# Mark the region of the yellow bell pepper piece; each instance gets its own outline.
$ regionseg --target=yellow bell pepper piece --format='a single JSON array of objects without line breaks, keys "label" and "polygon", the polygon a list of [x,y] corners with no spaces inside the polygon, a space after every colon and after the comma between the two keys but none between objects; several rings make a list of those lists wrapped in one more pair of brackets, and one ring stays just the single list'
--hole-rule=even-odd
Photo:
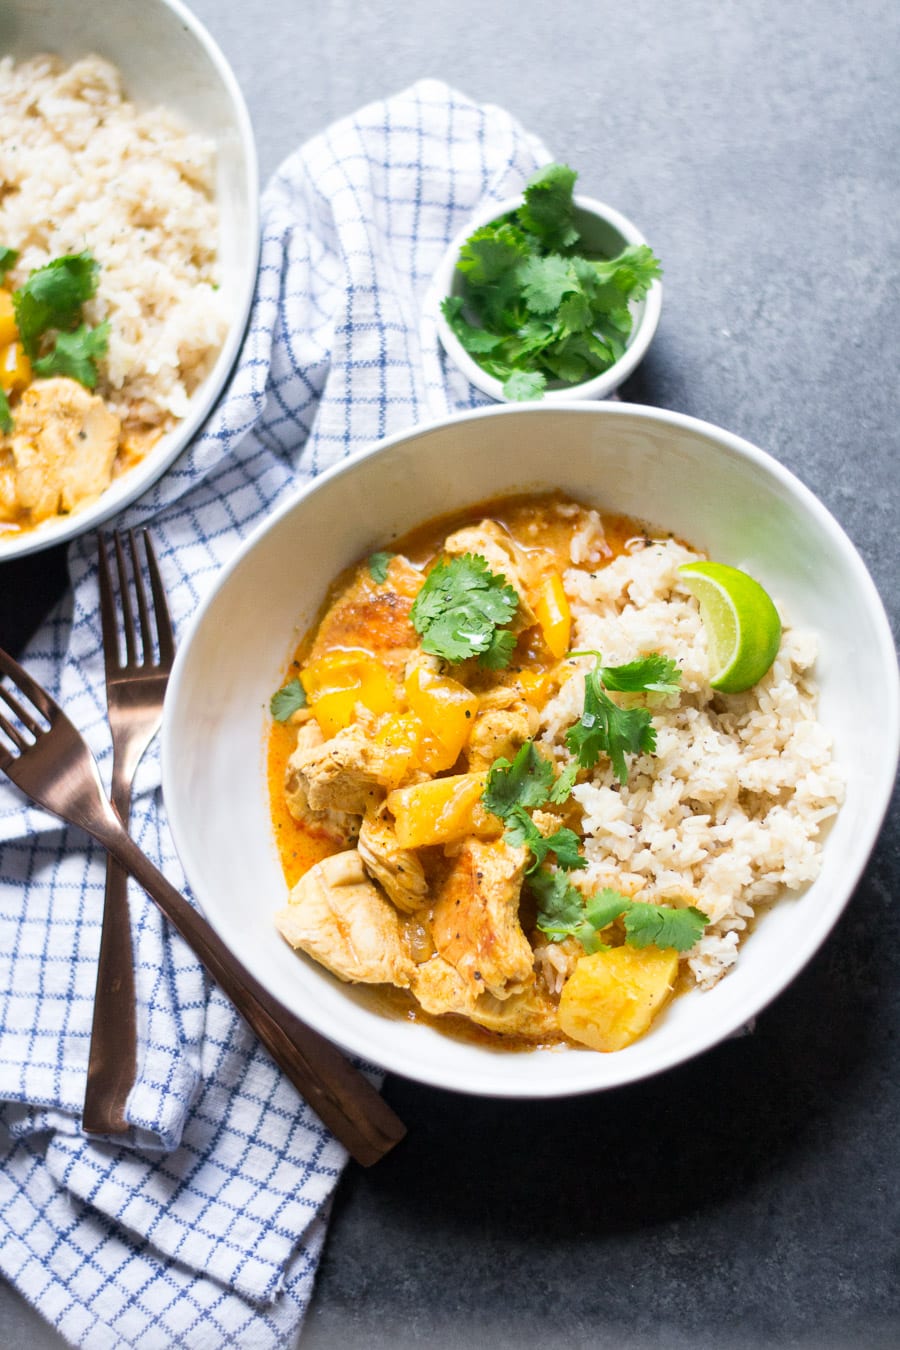
[{"label": "yellow bell pepper piece", "polygon": [[654,947],[636,948],[625,945],[581,957],[561,993],[558,1014],[560,1027],[571,1039],[603,1052],[617,1051],[631,1044],[644,1034],[663,1005],[670,997],[678,971],[678,953],[671,949],[661,950]]},{"label": "yellow bell pepper piece", "polygon": [[481,799],[487,775],[483,772],[444,777],[394,790],[387,797],[386,804],[396,821],[395,831],[398,842],[403,848],[415,848],[457,841],[474,834],[484,838],[497,837],[503,830],[502,822],[483,807]]},{"label": "yellow bell pepper piece", "polygon": [[418,716],[429,736],[437,741],[446,754],[433,756],[447,760],[441,767],[448,768],[452,766],[466,742],[478,708],[478,698],[459,682],[451,678],[437,675],[416,666],[405,680],[405,692],[410,709]]},{"label": "yellow bell pepper piece", "polygon": [[6,394],[16,390],[21,391],[31,383],[33,377],[31,364],[22,344],[16,340],[4,348],[0,348],[0,386]]},{"label": "yellow bell pepper piece", "polygon": [[12,297],[11,293],[4,289],[0,289],[0,347],[5,347],[18,339],[18,333]]},{"label": "yellow bell pepper piece", "polygon": [[387,669],[369,653],[362,649],[340,649],[328,653],[305,667],[300,676],[310,706],[324,736],[330,738],[352,721],[355,707],[359,702],[376,715],[390,712],[395,706],[395,685]]},{"label": "yellow bell pepper piece", "polygon": [[571,629],[571,610],[564,590],[561,576],[555,570],[544,581],[534,607],[535,613],[547,647],[553,657],[559,660],[563,658],[569,649]]}]

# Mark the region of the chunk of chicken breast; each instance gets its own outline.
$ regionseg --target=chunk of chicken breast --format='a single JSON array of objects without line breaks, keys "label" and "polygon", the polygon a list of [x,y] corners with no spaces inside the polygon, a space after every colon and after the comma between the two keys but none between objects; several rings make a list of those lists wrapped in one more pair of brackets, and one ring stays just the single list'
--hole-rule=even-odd
[{"label": "chunk of chicken breast", "polygon": [[527,556],[503,527],[493,520],[485,519],[475,526],[464,528],[448,536],[443,546],[443,552],[452,556],[470,553],[484,558],[493,573],[502,574],[519,595],[519,607],[512,628],[518,632],[536,623],[536,617],[526,595],[531,583],[529,562]]},{"label": "chunk of chicken breast", "polygon": [[439,885],[432,917],[432,935],[437,952],[453,965],[476,995],[486,990],[501,1000],[530,986],[534,979],[532,950],[519,923],[518,908],[527,850],[509,846],[504,840],[482,841],[474,838],[463,841]]},{"label": "chunk of chicken breast", "polygon": [[428,898],[428,886],[421,862],[414,851],[402,848],[398,843],[392,820],[371,810],[365,817],[359,830],[358,851],[367,871],[382,887],[392,902],[405,913],[412,913],[421,908]]},{"label": "chunk of chicken breast", "polygon": [[400,919],[396,910],[366,875],[361,858],[355,849],[327,857],[312,867],[293,888],[288,905],[276,914],[275,922],[283,937],[295,948],[302,949],[345,982],[390,983],[404,988],[409,986],[414,966],[404,943]]},{"label": "chunk of chicken breast", "polygon": [[100,495],[109,485],[120,434],[120,421],[103,402],[74,380],[64,377],[36,381],[24,391],[17,408],[11,446],[15,465],[16,491],[20,508],[28,511],[34,524],[56,514],[71,512]]},{"label": "chunk of chicken breast", "polygon": [[556,1008],[544,992],[535,987],[501,1000],[488,993],[478,995],[454,967],[439,954],[414,969],[410,988],[424,1011],[433,1016],[452,1014],[464,1016],[489,1030],[538,1042],[558,1038],[559,1028]]},{"label": "chunk of chicken breast", "polygon": [[320,623],[309,658],[313,662],[335,648],[362,648],[377,658],[397,680],[402,679],[407,660],[418,647],[418,636],[409,619],[410,610],[424,579],[423,574],[398,554],[389,563],[385,583],[375,583],[367,566],[360,567],[347,587],[335,600]]},{"label": "chunk of chicken breast", "polygon": [[298,728],[296,749],[286,764],[285,781],[285,802],[292,817],[313,832],[324,834],[336,843],[346,846],[355,840],[359,825],[358,817],[347,812],[336,810],[314,810],[310,807],[307,794],[307,780],[299,770],[296,762],[298,755],[302,763],[308,753],[322,746],[325,739],[317,723],[311,720],[304,723]]},{"label": "chunk of chicken breast", "polygon": [[508,708],[496,709],[488,707],[478,711],[465,750],[469,771],[477,771],[490,768],[496,758],[502,756],[512,760],[525,741],[536,734],[541,719],[538,710],[521,699],[517,699]]},{"label": "chunk of chicken breast", "polygon": [[358,720],[338,732],[335,736],[316,745],[298,747],[288,762],[288,772],[296,777],[296,792],[304,797],[309,808],[314,812],[345,812],[361,815],[374,808],[383,800],[386,790],[397,785],[392,776],[394,769],[388,753],[372,736],[375,718],[361,710]]}]

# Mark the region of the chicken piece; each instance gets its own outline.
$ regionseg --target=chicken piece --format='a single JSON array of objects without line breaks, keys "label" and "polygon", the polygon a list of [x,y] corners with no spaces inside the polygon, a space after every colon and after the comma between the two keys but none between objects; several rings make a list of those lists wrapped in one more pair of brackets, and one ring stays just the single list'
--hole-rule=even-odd
[{"label": "chicken piece", "polygon": [[12,447],[16,473],[16,489],[21,509],[29,511],[32,524],[57,514],[71,512],[100,495],[109,486],[120,435],[120,421],[99,399],[70,377],[58,377],[36,381],[24,391],[16,410]]},{"label": "chicken piece", "polygon": [[333,737],[318,744],[298,748],[288,761],[288,774],[297,776],[295,790],[313,812],[334,811],[361,815],[380,804],[387,789],[396,785],[393,779],[389,749],[377,742],[372,735],[375,718],[360,708],[357,720]]},{"label": "chicken piece", "polygon": [[465,750],[469,772],[474,772],[489,768],[499,756],[512,760],[525,741],[536,734],[540,721],[539,711],[521,699],[514,699],[507,708],[480,707],[476,717]]},{"label": "chicken piece", "polygon": [[442,551],[451,556],[469,553],[478,555],[484,558],[492,572],[502,574],[519,595],[519,607],[511,627],[516,631],[524,630],[536,623],[536,616],[526,596],[532,582],[528,557],[503,527],[493,520],[485,519],[476,526],[466,527],[447,537]]},{"label": "chicken piece", "polygon": [[361,858],[355,849],[327,857],[313,866],[293,888],[288,905],[276,914],[275,922],[283,937],[295,948],[302,949],[345,982],[388,983],[405,988],[409,986],[414,966],[404,943],[400,919],[396,910],[366,875]]},{"label": "chicken piece", "polygon": [[424,581],[424,575],[399,554],[390,560],[386,581],[378,585],[365,565],[358,568],[351,582],[332,604],[321,621],[308,660],[312,663],[336,648],[361,648],[377,658],[397,680],[402,680],[408,658],[418,649],[419,639],[409,617],[413,602]]},{"label": "chicken piece", "polygon": [[534,979],[532,951],[518,920],[519,899],[527,850],[508,846],[503,840],[483,841],[474,838],[463,841],[439,887],[432,917],[432,934],[437,952],[453,965],[476,995],[486,990],[502,1000],[529,987]]},{"label": "chicken piece", "polygon": [[313,810],[309,805],[306,779],[298,770],[295,760],[298,755],[302,761],[305,755],[321,746],[325,740],[317,723],[311,720],[304,723],[298,728],[296,749],[287,762],[284,788],[285,802],[292,817],[313,832],[325,835],[336,843],[345,847],[355,840],[359,825],[358,818],[348,812],[337,810]]},{"label": "chicken piece", "polygon": [[414,852],[399,845],[391,819],[371,810],[366,815],[359,830],[358,850],[367,871],[373,879],[379,883],[397,908],[407,913],[412,913],[421,908],[428,897],[428,887],[421,861]]},{"label": "chicken piece", "polygon": [[475,994],[459,972],[439,955],[416,967],[412,975],[411,990],[424,1011],[433,1016],[452,1014],[466,1017],[489,1030],[538,1042],[559,1038],[560,1031],[556,1010],[551,1000],[535,987],[501,1001],[489,993]]}]

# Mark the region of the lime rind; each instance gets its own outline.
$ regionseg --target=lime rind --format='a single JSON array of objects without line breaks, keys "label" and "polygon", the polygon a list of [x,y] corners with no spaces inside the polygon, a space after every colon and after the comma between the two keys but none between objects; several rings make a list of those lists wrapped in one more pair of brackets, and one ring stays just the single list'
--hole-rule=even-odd
[{"label": "lime rind", "polygon": [[678,571],[698,602],[710,656],[710,685],[720,693],[741,693],[758,683],[770,669],[780,646],[781,624],[777,609],[765,589],[750,575],[727,564],[712,562],[683,564]]}]

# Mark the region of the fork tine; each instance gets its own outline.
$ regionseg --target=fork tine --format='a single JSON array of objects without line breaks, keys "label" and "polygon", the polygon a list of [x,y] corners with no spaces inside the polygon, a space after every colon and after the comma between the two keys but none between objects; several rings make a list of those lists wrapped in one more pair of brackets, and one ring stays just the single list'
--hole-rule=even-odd
[{"label": "fork tine", "polygon": [[117,567],[119,595],[122,617],[122,626],[124,630],[126,663],[132,663],[137,661],[136,650],[134,615],[130,597],[128,571],[121,536],[118,531],[113,531],[113,541]]},{"label": "fork tine", "polygon": [[155,613],[160,661],[161,666],[170,666],[174,658],[174,639],[169,608],[161,575],[153,546],[148,532],[144,531],[143,536]]},{"label": "fork tine", "polygon": [[13,696],[8,688],[0,684],[0,696],[21,723],[35,736],[41,735],[43,729],[36,720]]},{"label": "fork tine", "polygon": [[6,652],[0,647],[0,673],[7,676],[13,684],[17,686],[18,692],[25,696],[36,709],[52,724],[61,713],[61,709],[44,689]]},{"label": "fork tine", "polygon": [[136,538],[133,530],[129,530],[128,534],[133,575],[138,612],[143,652],[143,660],[145,665],[151,664],[154,659],[154,648],[150,625],[146,594],[142,576],[142,570],[138,555]]},{"label": "fork tine", "polygon": [[[29,744],[14,725],[0,714],[0,732],[8,738],[19,751],[24,753],[28,748]],[[13,757],[7,749],[0,742],[0,767],[5,768],[7,764],[12,762]]]},{"label": "fork tine", "polygon": [[118,654],[119,650],[116,612],[106,540],[99,530],[96,537],[97,543],[98,573],[102,634],[105,668],[108,677],[119,669]]}]

